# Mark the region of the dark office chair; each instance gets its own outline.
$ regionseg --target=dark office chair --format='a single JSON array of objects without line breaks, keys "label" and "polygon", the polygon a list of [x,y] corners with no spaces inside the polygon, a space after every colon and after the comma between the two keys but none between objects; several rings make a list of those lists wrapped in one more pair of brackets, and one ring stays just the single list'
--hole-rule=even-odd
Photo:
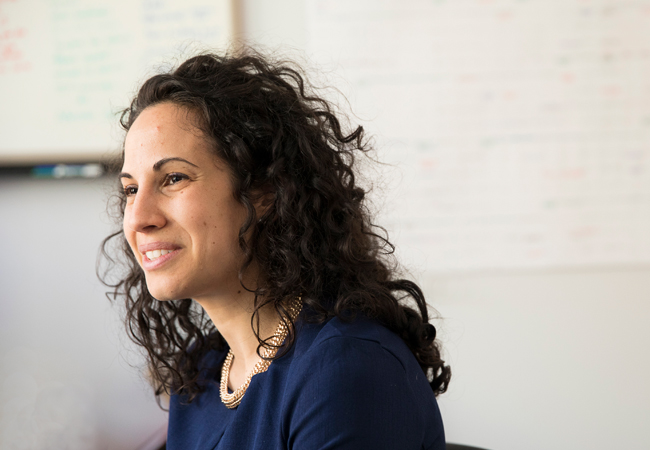
[{"label": "dark office chair", "polygon": [[486,450],[486,449],[470,446],[460,444],[448,443],[446,445],[446,450]]}]

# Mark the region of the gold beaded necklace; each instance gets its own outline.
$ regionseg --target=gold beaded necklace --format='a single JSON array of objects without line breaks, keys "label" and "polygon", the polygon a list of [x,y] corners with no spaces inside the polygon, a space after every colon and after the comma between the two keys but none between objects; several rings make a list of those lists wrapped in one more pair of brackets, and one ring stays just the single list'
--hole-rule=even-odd
[{"label": "gold beaded necklace", "polygon": [[[248,375],[244,383],[232,393],[228,393],[227,387],[230,371],[234,356],[230,348],[222,367],[220,386],[220,393],[221,399],[225,406],[231,409],[236,408],[240,403],[254,375],[265,372],[268,368],[271,362],[271,358],[276,354],[278,348],[284,341],[288,334],[288,328],[284,321],[281,320],[276,329],[273,336],[269,341],[270,347],[264,346],[262,352],[262,359],[259,360]],[[288,311],[291,322],[294,322],[302,308],[302,302],[300,296],[291,302],[288,306]]]}]

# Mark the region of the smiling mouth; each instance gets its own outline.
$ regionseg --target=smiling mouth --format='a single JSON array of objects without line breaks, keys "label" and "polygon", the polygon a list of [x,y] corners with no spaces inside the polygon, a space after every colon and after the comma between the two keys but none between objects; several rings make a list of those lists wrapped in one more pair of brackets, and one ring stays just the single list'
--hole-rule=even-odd
[{"label": "smiling mouth", "polygon": [[173,250],[169,249],[159,249],[148,251],[143,254],[141,263],[143,268],[148,271],[157,269],[163,267],[167,265],[169,261],[175,259],[176,255],[179,253],[180,249],[178,248]]},{"label": "smiling mouth", "polygon": [[167,250],[161,249],[163,250],[157,250],[149,251],[145,252],[146,257],[150,260],[153,261],[160,257],[173,252],[173,250]]}]

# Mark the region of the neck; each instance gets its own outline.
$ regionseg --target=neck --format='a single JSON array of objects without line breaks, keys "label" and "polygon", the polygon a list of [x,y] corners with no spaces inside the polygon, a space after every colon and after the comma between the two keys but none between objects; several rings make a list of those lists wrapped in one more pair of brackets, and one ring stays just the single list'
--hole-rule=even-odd
[{"label": "neck", "polygon": [[[214,297],[195,299],[204,309],[217,329],[227,342],[234,356],[233,364],[231,370],[231,384],[238,388],[238,380],[245,378],[246,374],[251,371],[260,358],[257,353],[259,342],[255,335],[251,326],[251,320],[254,309],[254,294],[243,289],[239,289],[236,294],[219,298]],[[260,338],[265,339],[272,336],[279,322],[279,317],[271,304],[259,309],[258,315],[259,321],[259,332]]]}]

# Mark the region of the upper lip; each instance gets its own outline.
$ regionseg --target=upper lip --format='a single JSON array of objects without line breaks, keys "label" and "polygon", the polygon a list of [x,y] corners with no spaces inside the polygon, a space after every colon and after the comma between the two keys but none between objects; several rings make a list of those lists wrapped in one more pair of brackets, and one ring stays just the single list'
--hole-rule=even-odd
[{"label": "upper lip", "polygon": [[181,247],[177,245],[169,242],[156,241],[158,242],[154,242],[138,245],[138,249],[141,254],[144,254],[149,251],[158,250],[175,250]]}]

